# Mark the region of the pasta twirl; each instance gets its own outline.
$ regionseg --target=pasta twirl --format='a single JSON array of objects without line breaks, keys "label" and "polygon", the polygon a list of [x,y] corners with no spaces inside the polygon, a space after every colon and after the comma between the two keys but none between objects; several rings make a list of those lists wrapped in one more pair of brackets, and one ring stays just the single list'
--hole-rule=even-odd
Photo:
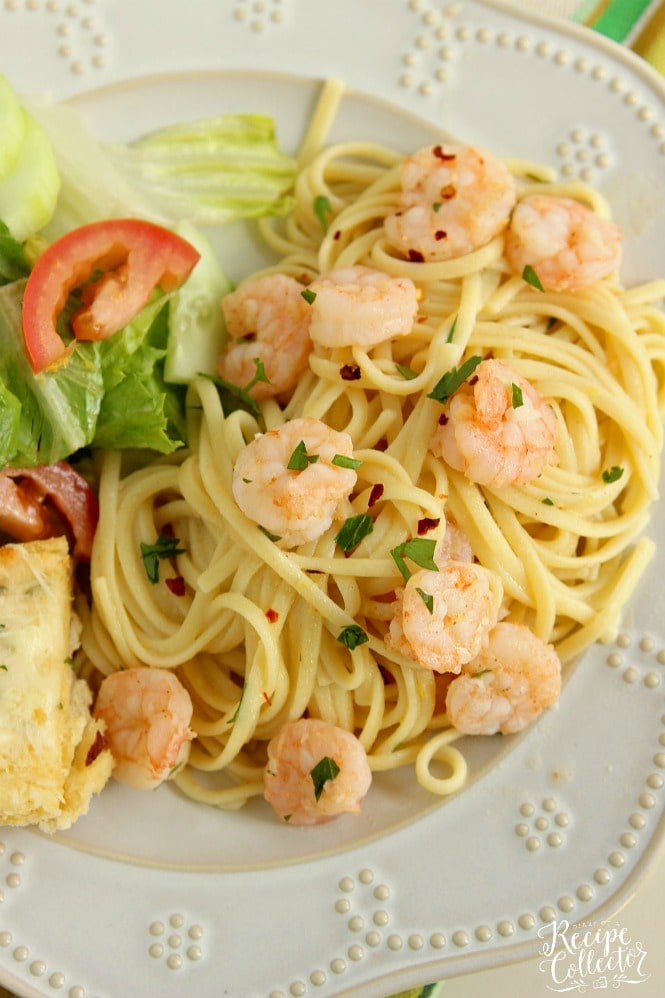
[{"label": "pasta twirl", "polygon": [[[375,772],[412,764],[418,781],[434,793],[447,794],[462,786],[467,772],[463,752],[445,714],[446,677],[419,666],[387,639],[402,576],[393,552],[415,537],[442,538],[447,518],[457,523],[478,561],[496,581],[502,619],[527,625],[569,664],[592,642],[610,638],[654,548],[643,535],[658,489],[665,389],[665,319],[658,307],[665,281],[627,290],[611,277],[579,291],[544,292],[508,270],[502,234],[460,258],[433,263],[404,259],[387,241],[382,221],[398,202],[400,154],[360,141],[326,146],[326,129],[341,93],[328,86],[300,153],[295,210],[287,220],[259,222],[261,235],[276,257],[268,271],[288,274],[306,282],[330,269],[360,264],[413,280],[419,289],[418,316],[411,333],[368,347],[313,347],[307,370],[288,401],[262,400],[260,421],[242,408],[226,414],[214,382],[199,378],[188,390],[189,448],[130,473],[114,453],[102,457],[99,528],[91,566],[91,604],[81,600],[84,651],[90,674],[143,664],[175,669],[192,696],[196,737],[187,767],[176,778],[183,791],[198,800],[234,810],[262,791],[267,742],[285,722],[309,714],[356,732]],[[504,361],[537,389],[556,414],[558,459],[529,484],[494,488],[474,483],[431,453],[442,405],[429,395],[443,374],[473,355]],[[351,436],[358,466],[356,486],[339,508],[337,519],[320,538],[285,551],[241,511],[232,492],[233,467],[242,449],[257,433],[309,416]],[[608,214],[598,194],[580,183],[561,184],[544,168],[511,161],[520,199],[548,189]],[[182,554],[161,564],[159,585],[147,579],[140,546],[164,535],[176,537]],[[347,553],[336,542],[341,521],[367,514],[373,529]],[[349,647],[339,636],[357,626],[366,639]]]}]

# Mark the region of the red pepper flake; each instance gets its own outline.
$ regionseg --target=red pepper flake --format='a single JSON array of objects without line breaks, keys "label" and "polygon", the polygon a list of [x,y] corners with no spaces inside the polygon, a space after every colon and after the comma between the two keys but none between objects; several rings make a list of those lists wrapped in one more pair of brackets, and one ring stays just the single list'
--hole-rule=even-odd
[{"label": "red pepper flake", "polygon": [[474,386],[478,381],[479,380],[478,375],[474,375],[469,379],[468,384],[472,386]]},{"label": "red pepper flake", "polygon": [[383,494],[384,490],[384,485],[381,483],[377,483],[372,487],[368,501],[368,507],[373,507]]},{"label": "red pepper flake", "polygon": [[377,451],[384,452],[388,449],[388,442],[386,438],[382,438],[375,444],[375,448]]},{"label": "red pepper flake", "polygon": [[101,731],[97,731],[95,738],[86,755],[85,766],[90,766],[97,758],[108,746],[107,740]]},{"label": "red pepper flake", "polygon": [[359,366],[355,364],[345,364],[340,369],[340,376],[343,380],[350,381],[360,380],[361,375],[361,371]]},{"label": "red pepper flake", "polygon": [[420,263],[424,262],[424,255],[420,251],[413,249],[409,249],[407,255],[409,260],[412,262]]},{"label": "red pepper flake", "polygon": [[447,232],[444,230],[439,230],[435,231],[434,236],[435,240],[440,241],[446,238],[447,238]]},{"label": "red pepper flake", "polygon": [[341,232],[340,230],[336,230],[333,235],[333,240],[338,241],[341,236]]},{"label": "red pepper flake", "polygon": [[417,524],[417,532],[418,536],[422,536],[439,526],[440,518],[424,517],[419,520]]},{"label": "red pepper flake", "polygon": [[442,200],[449,200],[455,197],[457,192],[454,184],[450,183],[442,187],[440,191],[440,196]]},{"label": "red pepper flake", "polygon": [[443,426],[447,424],[448,420],[448,416],[444,413],[443,413],[439,416],[438,421],[438,425]]},{"label": "red pepper flake", "polygon": [[270,697],[266,691],[262,691],[262,696],[265,701],[268,705],[268,706],[272,706],[272,701]]},{"label": "red pepper flake", "polygon": [[456,153],[446,153],[441,145],[437,145],[433,147],[433,155],[437,158],[443,161],[450,161],[456,159]]},{"label": "red pepper flake", "polygon": [[276,623],[279,618],[279,613],[275,610],[269,607],[265,614],[266,617],[270,623]]},{"label": "red pepper flake", "polygon": [[186,586],[184,578],[180,576],[170,578],[166,578],[165,583],[169,590],[176,596],[184,596],[186,592]]}]

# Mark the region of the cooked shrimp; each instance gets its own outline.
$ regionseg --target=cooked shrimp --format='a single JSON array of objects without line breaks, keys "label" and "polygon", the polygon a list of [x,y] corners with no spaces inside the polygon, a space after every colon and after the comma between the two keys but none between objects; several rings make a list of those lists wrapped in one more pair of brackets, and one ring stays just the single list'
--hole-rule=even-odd
[{"label": "cooked shrimp", "polygon": [[519,202],[512,215],[505,243],[505,256],[514,273],[522,274],[527,266],[532,267],[544,289],[553,291],[576,290],[586,287],[617,271],[621,262],[621,231],[615,223],[594,213],[590,208],[575,200],[544,195],[533,195]]},{"label": "cooked shrimp", "polygon": [[472,562],[474,558],[473,550],[468,538],[452,516],[446,514],[445,530],[435,547],[433,559],[437,566],[442,567],[447,561],[466,562]]},{"label": "cooked shrimp", "polygon": [[497,488],[528,483],[538,477],[546,466],[555,464],[556,419],[553,411],[533,386],[505,363],[495,360],[485,360],[477,366],[472,382],[465,382],[452,396],[431,441],[431,450],[452,468],[463,473],[471,480],[479,484]]},{"label": "cooked shrimp", "polygon": [[[234,468],[232,488],[235,499],[245,514],[275,538],[280,547],[291,548],[321,536],[333,522],[339,503],[353,490],[357,477],[355,470],[332,463],[335,458],[351,458],[354,444],[347,433],[335,431],[315,418],[297,418],[254,438],[239,455]],[[302,470],[289,468],[297,454]]]},{"label": "cooked shrimp", "polygon": [[357,814],[360,810],[360,802],[370,788],[372,775],[365,751],[358,739],[352,733],[325,721],[313,718],[304,718],[286,724],[267,745],[268,759],[264,772],[264,796],[280,818],[292,825],[311,825],[326,822],[343,813]]},{"label": "cooked shrimp", "polygon": [[331,270],[314,279],[308,288],[315,296],[311,304],[311,320],[309,331],[312,340],[326,347],[358,345],[362,347],[370,347],[393,337],[409,335],[418,309],[418,289],[409,278],[391,276],[383,272],[359,265]]},{"label": "cooked shrimp", "polygon": [[542,641],[527,626],[501,621],[491,632],[485,646],[473,660],[464,666],[462,674],[454,679],[448,688],[446,699],[446,710],[450,723],[461,732],[472,735],[510,734],[520,731],[533,721],[541,712],[556,702],[561,692],[561,663],[553,646]]},{"label": "cooked shrimp", "polygon": [[416,659],[420,665],[439,673],[448,672],[459,673],[463,665],[474,657],[486,642],[488,633],[497,622],[499,605],[502,595],[498,582],[491,582],[489,573],[479,565],[451,561],[442,565],[439,570],[421,569],[411,575],[394,605],[395,614],[391,621],[387,643],[408,657]]},{"label": "cooked shrimp", "polygon": [[384,226],[388,242],[409,259],[416,261],[441,261],[463,256],[487,244],[506,227],[516,199],[516,184],[513,176],[504,164],[483,149],[457,145],[436,145],[421,149],[404,161],[401,176],[401,192],[396,211],[384,219]]},{"label": "cooked shrimp", "polygon": [[193,709],[189,694],[172,672],[158,668],[142,667],[119,671],[106,677],[101,684],[94,707],[94,717],[105,721],[105,737],[115,761],[113,776],[119,781],[139,789],[152,789],[170,777],[188,758],[191,740],[196,736],[190,728]]},{"label": "cooked shrimp", "polygon": [[310,307],[302,296],[305,286],[288,275],[277,273],[270,273],[246,282],[221,300],[229,341],[219,361],[219,374],[230,383],[243,387],[249,384],[256,374],[255,359],[262,361],[269,383],[258,381],[249,389],[249,394],[256,399],[268,398],[289,391],[295,387],[300,377],[307,368],[312,345],[309,335]]}]

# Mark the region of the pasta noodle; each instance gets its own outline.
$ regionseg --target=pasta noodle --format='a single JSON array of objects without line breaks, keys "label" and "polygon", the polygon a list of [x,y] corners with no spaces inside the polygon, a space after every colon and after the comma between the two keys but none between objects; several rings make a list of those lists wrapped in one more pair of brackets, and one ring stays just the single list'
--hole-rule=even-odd
[{"label": "pasta noodle", "polygon": [[[307,371],[283,408],[272,398],[261,403],[262,423],[242,408],[226,415],[215,382],[200,378],[189,388],[189,448],[130,471],[117,452],[101,456],[100,521],[91,567],[91,601],[79,600],[86,668],[91,675],[143,664],[175,669],[193,697],[196,737],[188,765],[176,778],[181,789],[195,799],[233,810],[262,791],[266,743],[285,721],[310,714],[356,732],[375,772],[412,764],[420,784],[437,795],[457,791],[466,778],[466,761],[444,711],[445,681],[385,641],[401,576],[391,551],[417,535],[423,520],[436,525],[428,536],[440,537],[451,515],[469,540],[476,559],[501,581],[506,619],[525,624],[570,664],[594,641],[610,639],[654,548],[643,534],[658,487],[665,392],[665,319],[658,307],[665,281],[626,290],[612,278],[576,292],[541,292],[505,267],[502,235],[461,258],[435,263],[405,260],[388,245],[381,221],[396,206],[400,154],[366,142],[325,143],[342,90],[332,83],[325,91],[302,147],[294,210],[287,220],[261,220],[260,235],[276,256],[270,270],[308,280],[335,267],[362,264],[415,280],[422,293],[414,332],[370,347],[314,347]],[[360,466],[356,488],[344,505],[344,517],[371,512],[374,529],[348,557],[335,544],[338,522],[318,540],[284,551],[245,517],[232,493],[233,463],[255,433],[306,415],[350,434]],[[476,484],[435,457],[429,448],[441,407],[427,395],[442,375],[472,354],[507,361],[551,403],[557,418],[559,460],[528,485],[494,489]],[[562,184],[540,165],[510,161],[522,197],[545,190],[585,202],[603,216],[609,211],[598,194],[579,182]],[[160,578],[176,575],[179,587],[151,583],[142,564],[141,546],[166,533],[177,538],[181,555],[160,567]],[[369,640],[351,649],[338,641],[342,629],[359,623]],[[328,229],[323,230],[316,204],[329,207]]]}]

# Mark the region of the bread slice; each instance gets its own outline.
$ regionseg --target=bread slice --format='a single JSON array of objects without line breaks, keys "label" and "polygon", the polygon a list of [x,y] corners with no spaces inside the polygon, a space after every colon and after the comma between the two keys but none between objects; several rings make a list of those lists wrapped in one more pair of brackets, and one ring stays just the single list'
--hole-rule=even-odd
[{"label": "bread slice", "polygon": [[90,716],[92,694],[86,682],[76,677],[70,658],[78,644],[80,627],[72,609],[73,566],[65,537],[0,546],[0,825],[37,825],[46,833],[67,828],[88,809],[92,796],[104,787],[114,764],[109,750],[103,746],[103,727]]}]

